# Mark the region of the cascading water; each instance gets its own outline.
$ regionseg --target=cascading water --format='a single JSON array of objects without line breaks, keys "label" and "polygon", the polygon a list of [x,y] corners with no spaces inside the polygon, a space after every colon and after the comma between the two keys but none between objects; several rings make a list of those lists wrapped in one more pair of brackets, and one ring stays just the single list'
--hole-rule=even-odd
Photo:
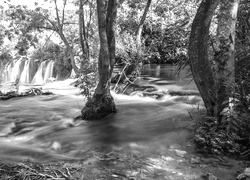
[{"label": "cascading water", "polygon": [[20,58],[15,64],[14,62],[14,67],[11,69],[10,74],[10,81],[8,82],[15,82],[18,77],[20,73],[20,67],[22,60],[22,58]]},{"label": "cascading water", "polygon": [[54,62],[52,61],[50,61],[47,66],[46,69],[43,81],[44,81],[44,83],[48,80],[53,77]]},{"label": "cascading water", "polygon": [[2,79],[1,83],[5,84],[8,83],[14,83],[19,77],[19,82],[22,84],[42,84],[46,83],[48,79],[53,78],[54,64],[54,62],[49,60],[43,61],[39,66],[35,72],[36,68],[34,65],[35,63],[33,60],[25,58],[26,57],[21,57],[21,58],[6,65],[3,69],[2,75]]},{"label": "cascading water", "polygon": [[14,64],[10,63],[4,67],[3,73],[2,77],[3,77],[2,81],[3,83],[10,82],[11,77],[12,65]]},{"label": "cascading water", "polygon": [[30,64],[31,60],[29,59],[25,61],[25,65],[21,75],[20,82],[23,83],[29,84],[30,82]]},{"label": "cascading water", "polygon": [[47,61],[43,61],[40,65],[37,72],[36,73],[32,81],[32,84],[42,84],[46,83],[47,80],[53,77],[54,63],[53,61],[45,60]]},{"label": "cascading water", "polygon": [[43,61],[40,65],[37,72],[36,73],[32,81],[32,84],[43,84],[44,82],[44,74],[46,70],[46,68],[48,61]]},{"label": "cascading water", "polygon": [[[171,96],[166,94],[159,101],[149,97],[142,98],[136,95],[130,96],[112,94],[119,110],[117,114],[110,115],[104,118],[102,122],[94,123],[88,123],[73,120],[80,112],[85,103],[84,97],[75,94],[79,94],[79,89],[69,85],[74,81],[70,79],[66,81],[60,81],[43,86],[43,90],[52,92],[58,95],[29,97],[10,100],[0,103],[0,159],[18,159],[33,158],[39,160],[55,160],[59,158],[63,158],[75,159],[84,158],[89,152],[100,153],[117,147],[121,149],[131,148],[132,146],[137,148],[136,144],[143,146],[142,153],[154,154],[167,154],[169,152],[167,147],[173,143],[184,144],[190,136],[190,132],[186,129],[174,130],[172,129],[177,128],[181,125],[186,126],[190,121],[186,112],[199,103],[201,99],[195,95],[185,96]],[[148,70],[155,77],[151,77],[144,73],[146,86],[153,86],[160,90],[173,89],[180,92],[195,91],[194,83],[186,85],[190,80],[189,78],[181,81],[170,77],[172,68],[161,68],[160,78],[154,70]],[[41,63],[35,79],[39,77],[42,84],[46,77],[48,79],[53,68],[53,62],[49,61]],[[166,79],[162,78],[165,75],[170,78]],[[160,147],[155,150],[154,147]]]}]

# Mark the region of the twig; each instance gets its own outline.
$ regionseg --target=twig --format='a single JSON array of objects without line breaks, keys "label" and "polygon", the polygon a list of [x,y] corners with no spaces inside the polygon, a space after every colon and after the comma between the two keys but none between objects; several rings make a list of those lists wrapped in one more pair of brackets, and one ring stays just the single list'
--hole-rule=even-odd
[{"label": "twig", "polygon": [[68,175],[72,178],[73,177],[70,172],[68,168],[66,168],[67,172]]},{"label": "twig", "polygon": [[118,80],[115,86],[114,91],[115,91],[118,85],[118,83],[119,83],[123,73],[125,70],[128,64],[126,64],[122,71]]},{"label": "twig", "polygon": [[55,170],[58,171],[60,174],[61,172],[61,174],[64,178],[68,179],[68,176],[66,174],[59,170]]}]

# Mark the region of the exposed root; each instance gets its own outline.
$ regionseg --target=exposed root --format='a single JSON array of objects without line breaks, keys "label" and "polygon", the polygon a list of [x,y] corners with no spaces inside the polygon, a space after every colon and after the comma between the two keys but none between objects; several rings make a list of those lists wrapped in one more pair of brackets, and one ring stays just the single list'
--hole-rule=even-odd
[{"label": "exposed root", "polygon": [[82,114],[79,118],[87,120],[96,120],[104,117],[112,113],[114,113],[117,111],[116,108],[113,97],[109,94],[105,95],[97,96],[92,97],[94,98],[89,99],[85,106],[82,110],[81,112]]}]

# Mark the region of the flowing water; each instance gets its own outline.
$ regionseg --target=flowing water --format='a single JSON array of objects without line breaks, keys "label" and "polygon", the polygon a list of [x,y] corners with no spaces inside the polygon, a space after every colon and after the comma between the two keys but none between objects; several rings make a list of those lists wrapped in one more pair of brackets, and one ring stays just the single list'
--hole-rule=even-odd
[{"label": "flowing water", "polygon": [[[106,117],[101,121],[92,122],[84,121],[74,121],[74,117],[78,116],[86,101],[81,95],[78,95],[79,90],[69,85],[73,80],[69,79],[65,81],[50,83],[42,87],[45,90],[49,90],[57,94],[56,95],[16,98],[0,102],[0,159],[13,160],[22,160],[27,158],[42,161],[51,161],[61,159],[83,159],[94,153],[107,152],[117,149],[121,149],[128,150],[135,149],[147,154],[156,154],[163,155],[167,153],[169,146],[176,143],[181,145],[186,143],[190,139],[192,135],[189,129],[185,128],[192,120],[188,117],[188,112],[197,106],[202,101],[197,94],[197,90],[193,82],[189,83],[191,79],[184,73],[178,78],[174,76],[174,72],[175,66],[152,66],[142,72],[142,78],[137,83],[141,85],[149,85],[165,91],[196,92],[187,96],[172,96],[166,93],[160,100],[148,97],[130,96],[113,94],[118,110],[117,114],[112,114]],[[47,74],[47,70],[43,72]]]},{"label": "flowing water", "polygon": [[20,84],[24,85],[31,84],[40,85],[45,83],[49,80],[55,78],[54,67],[54,61],[50,60],[46,60],[39,63],[39,60],[32,60],[26,57],[21,57],[18,59],[16,59],[9,63],[4,66],[2,71],[0,75],[0,83],[4,84],[9,83],[14,83],[18,80]]}]

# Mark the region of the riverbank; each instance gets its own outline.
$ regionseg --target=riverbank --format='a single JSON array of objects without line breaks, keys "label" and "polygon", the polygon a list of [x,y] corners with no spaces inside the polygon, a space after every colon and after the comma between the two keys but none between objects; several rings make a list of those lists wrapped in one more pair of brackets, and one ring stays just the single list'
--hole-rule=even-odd
[{"label": "riverbank", "polygon": [[[110,179],[135,180],[217,180],[235,180],[238,175],[250,164],[250,162],[235,160],[231,158],[220,156],[203,155],[196,153],[192,153],[182,150],[182,146],[178,144],[172,144],[164,149],[168,152],[164,155],[150,155],[146,153],[142,153],[140,149],[144,148],[142,143],[133,143],[125,149],[121,149],[118,147],[112,151],[104,153],[89,153],[88,156],[81,160],[61,161],[40,163],[31,161],[21,161],[13,163],[0,162],[0,179],[41,179],[74,180],[78,179],[83,180],[91,180],[102,179],[106,180]],[[192,146],[189,141],[188,147]]]}]

